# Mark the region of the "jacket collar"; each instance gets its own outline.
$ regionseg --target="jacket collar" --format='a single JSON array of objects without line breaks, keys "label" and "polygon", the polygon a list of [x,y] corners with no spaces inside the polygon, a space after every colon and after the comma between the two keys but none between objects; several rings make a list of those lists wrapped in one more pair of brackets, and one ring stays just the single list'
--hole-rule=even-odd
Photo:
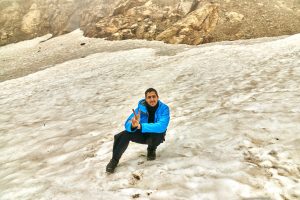
[{"label": "jacket collar", "polygon": [[[146,103],[145,99],[141,99],[138,104],[138,108],[142,111],[141,112],[147,113]],[[160,100],[158,100],[158,105],[159,103],[157,110],[161,107],[161,103],[162,104]]]}]

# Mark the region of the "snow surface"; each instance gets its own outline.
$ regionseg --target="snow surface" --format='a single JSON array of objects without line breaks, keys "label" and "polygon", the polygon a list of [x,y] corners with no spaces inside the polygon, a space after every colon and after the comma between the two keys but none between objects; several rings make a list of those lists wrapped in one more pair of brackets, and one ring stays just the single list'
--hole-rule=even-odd
[{"label": "snow surface", "polygon": [[[171,47],[159,42],[140,41],[145,48],[131,48],[136,41],[124,41],[123,49],[91,54],[85,57],[68,60],[32,74],[0,83],[0,200],[13,199],[62,199],[66,200],[83,199],[217,199],[300,199],[300,33],[290,37],[229,42],[182,48],[175,53],[161,54],[159,48],[166,50]],[[161,100],[169,105],[171,110],[171,121],[165,142],[158,147],[156,161],[146,161],[146,145],[131,143],[123,156],[115,173],[110,175],[105,173],[105,166],[110,161],[114,134],[123,130],[123,123],[145,91],[149,87],[157,88]],[[63,55],[72,50],[69,45],[59,46],[85,40],[80,30],[40,43],[41,38],[0,47],[0,58],[15,58],[14,64],[22,66],[24,58],[29,59],[28,53],[42,44],[50,56],[58,51]],[[100,39],[91,39],[93,45],[116,44]],[[36,58],[41,59],[40,54],[35,54]],[[156,47],[149,47],[155,43]]]}]

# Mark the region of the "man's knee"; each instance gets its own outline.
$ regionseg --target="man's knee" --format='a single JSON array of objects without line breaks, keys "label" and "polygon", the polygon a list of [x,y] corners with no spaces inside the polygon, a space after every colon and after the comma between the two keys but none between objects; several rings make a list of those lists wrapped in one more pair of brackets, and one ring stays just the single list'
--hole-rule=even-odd
[{"label": "man's knee", "polygon": [[158,134],[152,133],[154,134],[150,134],[149,138],[148,136],[147,144],[150,146],[157,146],[163,142],[164,140],[164,138],[165,134]]},{"label": "man's knee", "polygon": [[126,132],[128,131],[123,131],[115,135],[114,136],[114,140],[118,140],[120,138],[129,138],[130,135]]}]

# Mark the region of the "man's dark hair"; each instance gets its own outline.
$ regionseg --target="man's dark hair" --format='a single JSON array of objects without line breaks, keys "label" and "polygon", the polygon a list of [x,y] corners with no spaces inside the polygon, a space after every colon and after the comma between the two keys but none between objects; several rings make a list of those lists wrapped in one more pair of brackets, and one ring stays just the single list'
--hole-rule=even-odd
[{"label": "man's dark hair", "polygon": [[155,93],[158,98],[158,94],[157,91],[153,88],[148,88],[145,92],[145,98],[147,95],[147,93],[154,92],[155,92]]}]

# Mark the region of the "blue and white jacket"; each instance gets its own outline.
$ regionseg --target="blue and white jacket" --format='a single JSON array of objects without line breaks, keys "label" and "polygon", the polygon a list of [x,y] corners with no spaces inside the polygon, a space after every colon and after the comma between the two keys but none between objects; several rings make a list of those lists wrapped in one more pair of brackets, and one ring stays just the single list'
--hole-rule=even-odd
[{"label": "blue and white jacket", "polygon": [[[165,104],[159,100],[158,101],[158,107],[155,113],[154,122],[155,123],[148,123],[148,117],[149,115],[147,111],[145,98],[139,101],[138,106],[135,110],[136,115],[137,113],[138,115],[139,109],[141,113],[140,116],[141,132],[144,133],[165,133],[167,129],[170,119],[170,114],[169,107]],[[131,130],[131,120],[134,116],[133,112],[128,118],[125,123],[125,127],[126,131],[130,132],[134,132],[138,130],[136,129]]]}]

